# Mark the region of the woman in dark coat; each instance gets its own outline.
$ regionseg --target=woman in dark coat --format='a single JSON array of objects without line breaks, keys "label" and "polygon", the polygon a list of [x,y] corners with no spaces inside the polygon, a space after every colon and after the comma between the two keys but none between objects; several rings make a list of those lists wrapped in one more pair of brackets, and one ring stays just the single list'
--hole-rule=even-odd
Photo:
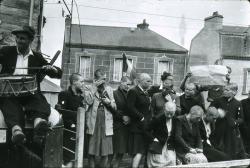
[{"label": "woman in dark coat", "polygon": [[151,133],[152,137],[152,141],[149,147],[149,149],[147,157],[147,163],[148,167],[163,167],[172,165],[176,165],[176,155],[174,147],[175,147],[174,141],[175,125],[175,119],[173,118],[175,114],[176,108],[176,107],[175,103],[169,101],[169,102],[165,103],[163,108],[164,113],[163,115],[161,114],[152,119],[152,120],[149,124],[147,130],[152,132]]}]

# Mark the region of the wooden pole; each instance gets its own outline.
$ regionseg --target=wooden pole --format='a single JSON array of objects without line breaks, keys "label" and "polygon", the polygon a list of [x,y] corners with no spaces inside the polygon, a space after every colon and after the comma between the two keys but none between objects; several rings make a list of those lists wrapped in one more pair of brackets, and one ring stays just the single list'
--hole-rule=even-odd
[{"label": "wooden pole", "polygon": [[75,162],[75,168],[81,168],[83,167],[83,163],[84,147],[84,141],[85,119],[85,108],[83,107],[79,107],[77,111],[77,123],[76,140],[76,147],[75,152],[76,150],[75,157],[76,161]]}]

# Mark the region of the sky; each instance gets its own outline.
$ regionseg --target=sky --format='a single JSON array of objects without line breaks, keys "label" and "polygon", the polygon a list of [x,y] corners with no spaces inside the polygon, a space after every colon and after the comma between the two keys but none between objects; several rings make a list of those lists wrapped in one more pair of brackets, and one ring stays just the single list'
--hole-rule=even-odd
[{"label": "sky", "polygon": [[[204,18],[212,15],[216,11],[223,16],[223,25],[242,26],[246,27],[250,25],[250,3],[246,0],[73,0],[73,18],[72,22],[75,24],[94,25],[110,26],[129,27],[136,27],[137,24],[142,23],[144,18],[149,25],[149,28],[166,38],[180,45],[189,50],[192,38],[201,30],[204,24]],[[65,22],[65,16],[69,14],[62,0],[45,0],[44,7],[44,15],[46,18],[46,23],[43,30],[42,45],[42,52],[49,55],[53,56],[58,49],[62,51],[63,45]],[[71,0],[65,0],[65,1],[70,11],[71,9]],[[61,66],[61,57],[59,57],[54,65]],[[59,80],[54,80],[55,83],[59,84]]]}]

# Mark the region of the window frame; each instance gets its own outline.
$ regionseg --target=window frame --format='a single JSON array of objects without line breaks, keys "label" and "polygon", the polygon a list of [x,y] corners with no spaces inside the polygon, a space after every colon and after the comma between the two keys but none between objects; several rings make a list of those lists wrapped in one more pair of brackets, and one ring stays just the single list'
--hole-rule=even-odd
[{"label": "window frame", "polygon": [[250,78],[248,79],[247,80],[248,76],[248,73],[250,73],[250,68],[243,68],[243,82],[242,95],[247,95],[248,94],[248,90],[250,90],[250,88],[247,88],[247,82],[250,82]]},{"label": "window frame", "polygon": [[159,77],[162,75],[160,75],[158,76],[159,61],[160,62],[169,62],[169,71],[170,69],[169,73],[173,74],[174,64],[174,59],[172,58],[167,57],[165,54],[164,55],[160,57],[156,57],[154,60],[154,71],[153,80],[153,84],[155,84],[160,85],[161,79],[159,78],[157,81],[157,77]]}]

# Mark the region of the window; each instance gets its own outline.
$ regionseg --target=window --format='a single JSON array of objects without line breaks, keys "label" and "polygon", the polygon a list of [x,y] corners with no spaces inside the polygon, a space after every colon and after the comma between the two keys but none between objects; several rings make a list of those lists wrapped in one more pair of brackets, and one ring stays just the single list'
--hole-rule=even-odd
[{"label": "window", "polygon": [[[115,58],[114,61],[114,70],[113,77],[113,81],[117,81],[118,82],[120,81],[122,77],[122,73],[123,59],[121,58]],[[133,62],[132,59],[128,59],[131,63],[133,66]]]},{"label": "window", "polygon": [[88,56],[81,56],[80,59],[79,73],[83,76],[84,79],[90,79],[91,77],[91,58]]},{"label": "window", "polygon": [[244,69],[244,74],[243,81],[244,79],[243,84],[243,89],[242,94],[247,94],[250,89],[250,68],[244,68],[243,71]]},{"label": "window", "polygon": [[158,64],[157,72],[156,77],[156,83],[159,84],[160,84],[161,80],[161,76],[164,71],[172,73],[171,70],[172,72],[171,63],[170,61],[159,61]]}]

